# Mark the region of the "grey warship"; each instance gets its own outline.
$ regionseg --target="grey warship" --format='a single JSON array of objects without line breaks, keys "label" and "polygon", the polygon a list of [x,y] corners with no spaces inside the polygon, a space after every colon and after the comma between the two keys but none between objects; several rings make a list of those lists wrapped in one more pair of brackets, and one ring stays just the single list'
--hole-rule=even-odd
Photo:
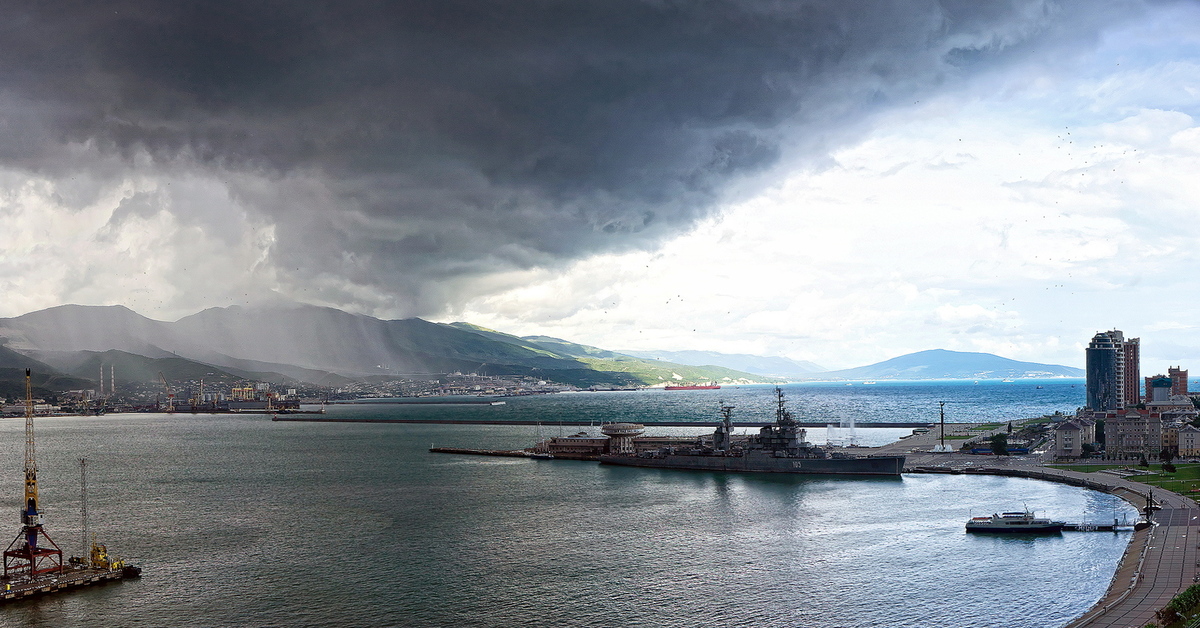
[{"label": "grey warship", "polygon": [[689,447],[664,447],[657,450],[637,453],[611,453],[600,456],[601,464],[710,471],[899,476],[903,469],[906,458],[902,455],[855,456],[838,452],[830,452],[805,441],[806,433],[785,407],[784,392],[776,387],[776,415],[774,424],[762,427],[757,435],[735,441],[733,437],[732,406],[721,405],[722,420],[712,437],[712,446],[700,443]]}]

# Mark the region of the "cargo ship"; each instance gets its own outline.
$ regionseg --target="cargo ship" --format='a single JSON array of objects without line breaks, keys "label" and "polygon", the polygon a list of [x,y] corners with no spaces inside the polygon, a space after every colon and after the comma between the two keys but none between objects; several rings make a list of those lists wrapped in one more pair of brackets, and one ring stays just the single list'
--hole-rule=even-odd
[{"label": "cargo ship", "polygon": [[637,452],[619,450],[598,457],[602,464],[658,468],[735,472],[766,472],[777,473],[900,476],[906,459],[904,455],[875,455],[859,456],[826,450],[805,441],[806,433],[786,409],[784,393],[776,388],[776,415],[774,423],[761,428],[758,434],[735,440],[733,436],[732,414],[733,406],[725,405],[721,407],[722,420],[711,438],[711,445],[703,441],[687,447],[663,447],[656,450]]},{"label": "cargo ship", "polygon": [[710,383],[709,384],[689,385],[668,385],[664,387],[664,390],[717,390],[721,388],[720,384]]}]

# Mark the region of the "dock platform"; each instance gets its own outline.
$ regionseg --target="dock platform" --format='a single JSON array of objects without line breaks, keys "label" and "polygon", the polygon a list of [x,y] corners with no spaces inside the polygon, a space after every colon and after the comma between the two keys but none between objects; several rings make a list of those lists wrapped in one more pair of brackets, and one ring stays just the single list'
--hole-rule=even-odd
[{"label": "dock platform", "polygon": [[0,593],[0,605],[49,594],[90,586],[104,584],[140,576],[140,570],[134,567],[110,570],[81,567],[75,568],[67,567],[59,574],[47,574],[33,580],[17,581],[6,583]]}]

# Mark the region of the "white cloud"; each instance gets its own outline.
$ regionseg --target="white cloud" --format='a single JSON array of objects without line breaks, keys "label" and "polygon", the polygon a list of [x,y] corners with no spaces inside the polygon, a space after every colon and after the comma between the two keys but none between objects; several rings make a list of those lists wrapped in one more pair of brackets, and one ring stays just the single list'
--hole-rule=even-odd
[{"label": "white cloud", "polygon": [[254,220],[229,194],[226,185],[216,178],[142,169],[138,175],[103,183],[82,177],[58,179],[14,171],[0,172],[0,213],[4,227],[0,242],[0,291],[6,295],[0,315],[10,316],[65,303],[102,304],[120,303],[151,317],[170,319],[195,312],[214,303],[231,303],[255,300],[274,287],[273,272],[266,260],[274,241],[274,226]]},{"label": "white cloud", "polygon": [[1123,63],[1080,68],[1077,77],[1020,75],[1030,67],[980,79],[970,89],[891,113],[861,142],[835,154],[831,168],[795,173],[769,192],[728,209],[724,216],[650,254],[607,255],[583,261],[558,277],[530,277],[528,286],[471,302],[458,316],[522,334],[543,331],[610,348],[701,349],[787,355],[836,367],[855,366],[930,347],[993,352],[1013,358],[1081,365],[1083,347],[1095,330],[1119,327],[1142,337],[1147,369],[1178,353],[1154,347],[1200,346],[1200,333],[1190,287],[1199,273],[1200,200],[1200,132],[1185,96],[1200,87],[1200,50],[1189,49],[1194,58],[1165,60],[1146,53],[1154,41],[1110,39],[1088,62],[1102,65],[1119,55]]}]

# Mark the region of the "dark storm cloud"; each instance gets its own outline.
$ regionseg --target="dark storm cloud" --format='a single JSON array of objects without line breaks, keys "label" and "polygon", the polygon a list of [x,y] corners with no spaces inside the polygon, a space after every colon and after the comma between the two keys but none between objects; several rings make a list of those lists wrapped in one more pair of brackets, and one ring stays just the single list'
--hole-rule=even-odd
[{"label": "dark storm cloud", "polygon": [[[595,252],[644,246],[685,229],[710,212],[730,184],[768,170],[783,158],[802,158],[838,141],[839,130],[876,111],[990,63],[1093,35],[1105,22],[1137,9],[1139,3],[1116,1],[873,1],[473,0],[415,0],[394,2],[204,2],[12,3],[0,28],[0,158],[8,165],[54,174],[65,167],[63,146],[79,144],[130,160],[144,153],[158,166],[243,175],[228,182],[237,200],[279,224],[273,262],[298,286],[319,272],[392,295],[412,314],[431,314],[457,299],[455,280],[501,270],[559,263]],[[330,294],[330,301],[352,301],[351,292]],[[132,201],[124,213],[152,211]]]}]

